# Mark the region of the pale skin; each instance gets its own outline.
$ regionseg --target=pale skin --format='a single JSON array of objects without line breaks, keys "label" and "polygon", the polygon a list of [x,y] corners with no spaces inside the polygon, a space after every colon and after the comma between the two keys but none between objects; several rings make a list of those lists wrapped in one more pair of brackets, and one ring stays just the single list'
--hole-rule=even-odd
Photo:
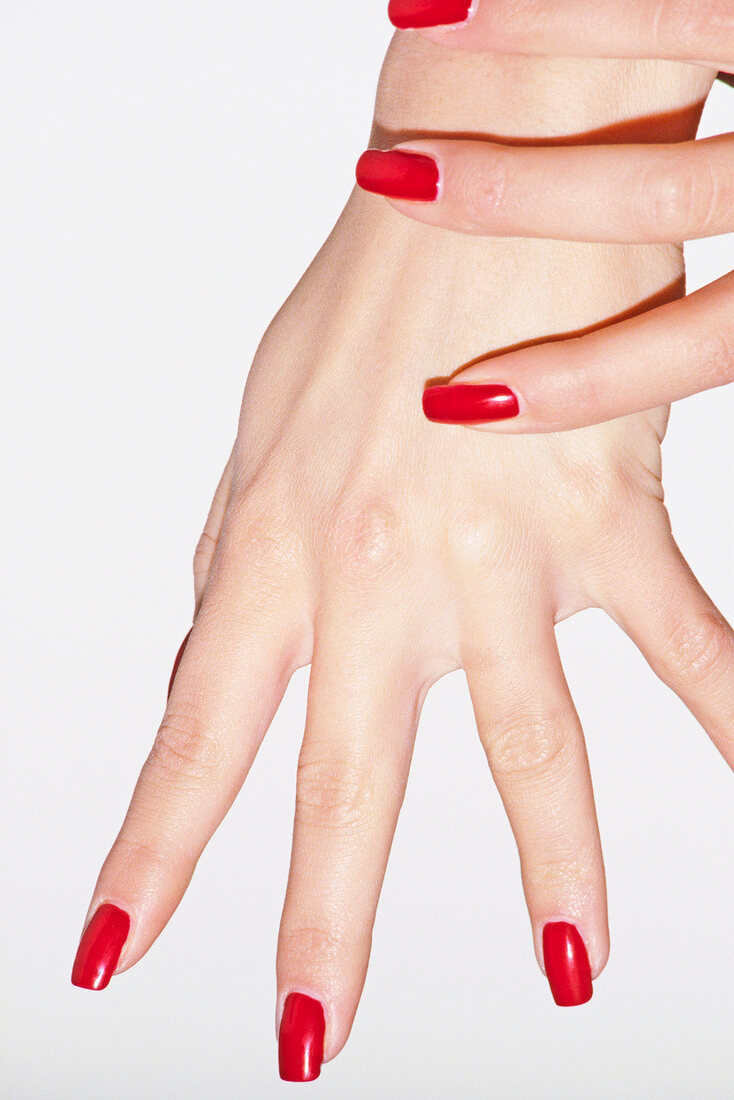
[{"label": "pale skin", "polygon": [[[432,157],[440,169],[440,190],[437,202],[392,202],[397,210],[422,222],[470,233],[606,242],[669,243],[734,232],[734,133],[696,142],[661,133],[655,144],[583,145],[572,148],[513,148],[486,141],[423,140],[395,146]],[[471,425],[481,430],[511,433],[555,431],[595,423],[645,409],[734,381],[734,272],[687,297],[593,334],[495,357],[461,372],[456,382],[507,385],[517,394],[521,415],[504,421]],[[415,31],[442,48],[578,58],[664,58],[693,62],[713,79],[718,70],[730,84],[734,70],[734,11],[730,0],[573,0],[476,0],[464,25]]]},{"label": "pale skin", "polygon": [[[660,446],[668,414],[664,408],[574,432],[521,438],[491,437],[430,424],[422,415],[419,398],[427,379],[502,346],[595,325],[659,294],[672,298],[682,292],[680,248],[489,240],[441,231],[404,219],[379,198],[355,191],[322,250],[266,332],[247,380],[237,436],[195,555],[195,622],[152,750],[143,767],[125,821],[99,875],[88,915],[107,900],[131,914],[131,926],[117,972],[139,962],[175,911],[207,842],[239,791],[294,669],[312,663],[305,731],[299,764],[292,860],[279,938],[277,1021],[287,992],[303,991],[323,1003],[326,1018],[325,1061],[335,1057],[347,1040],[365,977],[375,910],[408,773],[421,704],[435,680],[458,667],[466,672],[481,739],[517,841],[536,954],[542,968],[541,929],[548,920],[568,920],[580,929],[597,977],[609,952],[603,861],[583,736],[559,660],[553,625],[587,607],[602,607],[631,635],[659,676],[686,702],[729,762],[734,764],[734,635],[684,563],[672,537],[660,481]],[[374,141],[406,131],[520,135],[581,132],[647,114],[681,111],[693,128],[709,79],[694,67],[656,64],[537,62],[529,59],[466,59],[402,35],[389,51],[378,93]]]}]

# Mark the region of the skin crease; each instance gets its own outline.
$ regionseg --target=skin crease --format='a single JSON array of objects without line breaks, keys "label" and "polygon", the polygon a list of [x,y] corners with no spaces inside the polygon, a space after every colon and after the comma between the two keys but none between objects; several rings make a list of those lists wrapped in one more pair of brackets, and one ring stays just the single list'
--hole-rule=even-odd
[{"label": "skin crease", "polygon": [[[325,1005],[327,1060],[337,1055],[348,1036],[365,976],[374,912],[405,783],[420,706],[430,685],[449,670],[465,667],[482,737],[519,844],[536,951],[542,966],[541,930],[547,921],[569,920],[582,932],[595,977],[606,963],[608,944],[603,870],[583,742],[554,647],[553,623],[589,606],[601,606],[624,625],[728,753],[719,711],[732,705],[730,682],[705,660],[709,636],[727,644],[730,636],[678,557],[662,500],[659,451],[668,412],[664,409],[573,432],[535,437],[495,437],[429,424],[422,415],[419,396],[427,380],[498,347],[596,324],[657,293],[681,293],[682,255],[677,246],[625,246],[472,238],[407,221],[380,199],[355,190],[331,235],[263,337],[246,384],[237,438],[196,555],[197,618],[173,685],[168,708],[121,831],[101,871],[89,912],[106,900],[130,913],[133,925],[117,971],[131,967],[146,952],[178,904],[206,842],[236,795],[293,669],[312,661],[308,719],[299,769],[294,851],[278,950],[278,1018],[287,993],[300,990]],[[536,137],[583,131],[641,116],[689,108],[684,129],[695,124],[707,77],[699,71],[671,64],[451,57],[414,35],[397,35],[386,60],[378,92],[372,143],[392,145],[398,132],[464,131]]]}]

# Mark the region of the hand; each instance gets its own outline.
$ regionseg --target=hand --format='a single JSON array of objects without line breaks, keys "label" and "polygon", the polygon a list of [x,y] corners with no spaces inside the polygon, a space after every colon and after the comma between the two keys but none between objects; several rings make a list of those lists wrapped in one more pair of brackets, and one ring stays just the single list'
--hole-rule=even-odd
[{"label": "hand", "polygon": [[[579,147],[547,146],[524,148],[494,142],[427,140],[399,143],[392,152],[370,152],[359,161],[358,180],[367,189],[391,196],[394,208],[416,220],[469,233],[606,242],[673,242],[734,231],[734,134],[693,143],[675,129],[661,145],[658,128],[640,144],[606,145],[603,131],[590,134],[593,144]],[[734,272],[680,302],[669,303],[604,329],[496,356],[460,372],[451,385],[430,387],[423,398],[426,414],[432,419],[513,433],[552,431],[590,424],[659,405],[734,380]],[[539,4],[476,0],[470,19],[455,29],[423,29],[421,33],[447,46],[564,56],[673,58],[710,66],[709,82],[718,68],[734,69],[734,12],[728,2],[602,0],[591,5],[577,0],[552,0]],[[433,22],[462,22],[470,6],[463,0],[391,0],[390,13],[395,25],[427,27]]]},{"label": "hand", "polygon": [[433,44],[468,50],[485,50],[491,53],[548,57],[665,59],[697,64],[711,69],[734,73],[734,18],[729,0],[596,0],[592,9],[582,0],[443,0],[388,0],[388,16],[397,29],[416,29]]},{"label": "hand", "polygon": [[[312,663],[305,733],[299,762],[292,860],[278,946],[278,1013],[281,1074],[290,1079],[310,1079],[346,1042],[365,977],[375,910],[407,777],[420,706],[432,683],[452,669],[465,668],[483,745],[516,837],[537,956],[560,1004],[586,1001],[609,953],[604,873],[584,740],[556,650],[553,624],[589,606],[604,607],[633,638],[661,677],[686,701],[729,761],[734,763],[734,634],[692,576],[673,541],[658,479],[665,409],[563,436],[490,440],[430,426],[417,408],[428,362],[437,369],[495,347],[599,321],[680,283],[683,267],[678,250],[492,241],[425,230],[357,190],[319,255],[265,335],[247,380],[237,438],[196,555],[196,614],[157,737],[140,776],[122,829],[99,874],[73,978],[97,989],[145,955],[179,903],[203,849],[238,793],[294,668]],[[397,45],[389,56],[378,101],[378,124],[391,130],[418,116],[432,130],[456,68],[416,64],[416,46]],[[529,76],[534,65],[520,61],[471,67],[453,125],[467,129],[500,124],[519,133],[539,122],[527,109],[485,120],[486,103],[506,103],[505,87]],[[647,71],[613,65],[594,73],[595,95],[603,84],[607,111],[637,116],[641,104],[663,107],[671,86],[660,89]],[[577,103],[580,89],[558,65],[567,98],[537,96],[539,119]]]}]

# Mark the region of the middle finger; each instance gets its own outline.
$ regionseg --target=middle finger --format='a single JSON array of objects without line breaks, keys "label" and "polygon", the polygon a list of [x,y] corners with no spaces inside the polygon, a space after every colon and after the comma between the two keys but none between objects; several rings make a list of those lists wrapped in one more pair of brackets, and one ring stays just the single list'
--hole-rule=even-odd
[{"label": "middle finger", "polygon": [[311,674],[306,729],[299,761],[291,867],[279,938],[278,961],[279,1008],[282,1015],[279,1034],[280,1075],[287,1080],[309,1080],[318,1076],[322,1054],[327,1061],[337,1054],[348,1037],[365,978],[376,908],[410,765],[421,692],[414,655],[406,652],[382,613],[367,614],[363,603],[346,599],[324,615],[317,631]]},{"label": "middle finger", "polygon": [[532,923],[537,957],[549,980],[556,1003],[566,1005],[582,1004],[592,996],[591,976],[597,977],[609,955],[604,869],[589,770],[582,730],[562,670],[549,611],[526,604],[507,609],[503,619],[512,625],[512,629],[493,629],[491,644],[487,639],[487,611],[477,603],[465,620],[464,665],[482,742],[518,846],[524,889]]},{"label": "middle finger", "polygon": [[611,243],[672,243],[734,231],[734,133],[696,141],[661,144],[591,145],[522,147],[479,141],[423,140],[404,143],[389,151],[367,150],[357,164],[357,181],[363,189],[385,196],[402,213],[418,221],[472,234]]}]

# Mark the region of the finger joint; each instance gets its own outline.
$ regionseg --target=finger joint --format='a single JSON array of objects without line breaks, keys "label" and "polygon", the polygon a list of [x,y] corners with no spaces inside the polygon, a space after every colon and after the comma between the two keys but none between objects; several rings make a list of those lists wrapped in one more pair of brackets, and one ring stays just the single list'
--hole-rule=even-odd
[{"label": "finger joint", "polygon": [[296,824],[313,828],[346,831],[359,830],[370,818],[374,803],[372,784],[368,780],[366,769],[360,764],[334,760],[302,759],[298,766],[296,790]]},{"label": "finger joint", "polygon": [[698,56],[705,42],[714,43],[723,35],[731,41],[731,10],[727,0],[657,0],[652,25],[653,41],[661,56],[681,58],[693,56],[698,60],[705,61],[713,58]]},{"label": "finger joint", "polygon": [[488,743],[488,758],[493,775],[499,783],[536,783],[544,781],[563,766],[566,760],[571,722],[567,715],[524,714],[504,721],[492,729]]},{"label": "finger joint", "polygon": [[367,495],[340,502],[335,508],[328,525],[328,534],[336,573],[349,582],[367,587],[387,573],[393,572],[403,559],[402,534],[399,518],[393,506],[380,495]]},{"label": "finger joint", "polygon": [[342,973],[344,960],[350,953],[350,946],[344,933],[336,927],[330,929],[322,924],[312,926],[306,925],[289,928],[281,928],[278,952],[278,969],[283,977],[298,974],[303,979],[314,977],[321,982],[327,981],[332,974],[338,976]]},{"label": "finger joint", "polygon": [[221,739],[209,732],[196,708],[189,709],[179,701],[176,712],[166,714],[160,727],[147,762],[149,773],[162,774],[166,782],[177,787],[187,783],[198,788],[207,784],[220,769],[225,754]]},{"label": "finger joint", "polygon": [[499,148],[490,147],[487,154],[483,156],[476,167],[470,157],[464,168],[459,185],[459,200],[465,213],[466,229],[485,230],[489,227],[500,228],[507,209],[507,197],[510,190],[510,184],[508,168],[508,154]]},{"label": "finger joint", "polygon": [[703,612],[682,623],[674,630],[663,653],[662,664],[663,678],[670,683],[688,683],[696,686],[706,684],[716,680],[725,673],[731,674],[734,667],[734,635],[728,623],[716,612]]}]

